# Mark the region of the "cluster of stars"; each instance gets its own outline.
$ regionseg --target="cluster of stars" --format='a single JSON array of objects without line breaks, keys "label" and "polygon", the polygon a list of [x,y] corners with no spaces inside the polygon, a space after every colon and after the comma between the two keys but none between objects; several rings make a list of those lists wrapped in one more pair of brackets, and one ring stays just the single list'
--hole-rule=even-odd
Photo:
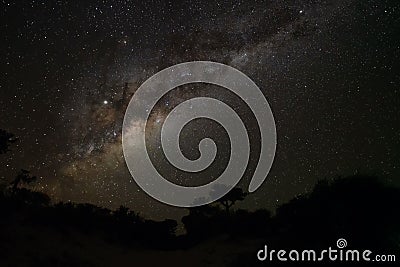
[{"label": "cluster of stars", "polygon": [[[34,175],[41,177],[37,189],[46,192],[54,199],[93,203],[113,208],[123,204],[147,216],[157,218],[181,216],[184,211],[165,206],[149,198],[132,182],[123,160],[121,144],[121,126],[125,108],[132,95],[142,82],[156,72],[173,64],[195,60],[210,60],[232,65],[247,74],[263,91],[272,107],[278,128],[278,151],[272,171],[261,190],[241,204],[245,208],[274,208],[297,195],[309,192],[317,180],[357,172],[380,173],[391,178],[400,175],[398,162],[400,145],[399,120],[399,51],[397,21],[399,14],[398,5],[384,1],[324,1],[320,3],[298,2],[289,6],[281,1],[188,1],[183,3],[171,1],[75,1],[21,1],[3,0],[1,4],[1,71],[0,126],[18,136],[19,140],[0,162],[5,170],[0,176],[6,180],[21,168],[29,169]],[[153,137],[149,142],[156,162],[180,183],[187,182],[182,174],[163,165],[157,134],[165,117],[172,108],[190,96],[210,91],[212,96],[233,103],[239,109],[239,103],[221,90],[196,87],[179,91],[160,102],[149,126]],[[200,121],[187,131],[182,146],[196,154],[196,134],[203,131],[217,132],[222,130],[215,126],[206,126]],[[221,163],[230,155],[222,141]],[[205,174],[208,178],[217,176],[221,169],[216,168]],[[256,127],[250,123],[251,134],[256,135]],[[244,118],[251,122],[252,116],[244,112]],[[256,154],[249,168],[256,164]]]}]

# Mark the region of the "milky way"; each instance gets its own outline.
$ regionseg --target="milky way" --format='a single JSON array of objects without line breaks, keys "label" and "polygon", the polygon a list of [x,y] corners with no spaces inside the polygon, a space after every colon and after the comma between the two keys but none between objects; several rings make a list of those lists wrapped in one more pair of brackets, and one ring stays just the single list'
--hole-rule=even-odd
[{"label": "milky way", "polygon": [[[261,1],[180,1],[139,4],[132,1],[36,2],[2,1],[1,6],[1,109],[0,128],[18,135],[20,142],[12,146],[12,151],[0,158],[3,179],[8,180],[22,167],[41,178],[35,189],[46,192],[56,201],[88,202],[112,208],[125,205],[150,218],[176,218],[187,212],[183,209],[173,208],[157,202],[141,191],[131,178],[123,159],[121,141],[122,122],[128,102],[141,83],[163,68],[186,61],[205,60],[220,62],[237,68],[250,77],[262,90],[273,110],[278,130],[278,146],[275,162],[264,186],[238,206],[248,209],[272,208],[310,190],[318,180],[358,173],[378,174],[394,181],[400,175],[399,92],[399,4],[395,1]],[[242,185],[245,189],[257,162],[259,133],[250,111],[237,97],[216,86],[196,85],[180,87],[160,100],[147,123],[148,148],[159,170],[167,175],[171,181],[183,184],[200,184],[215,179],[226,165],[229,154],[225,132],[215,123],[200,119],[182,132],[183,153],[190,158],[198,157],[197,144],[206,135],[211,135],[220,149],[216,161],[207,172],[191,176],[169,166],[160,150],[159,132],[166,115],[181,102],[195,96],[215,97],[231,105],[244,120],[249,131],[252,147],[251,160]],[[146,122],[138,121],[138,126]]]}]

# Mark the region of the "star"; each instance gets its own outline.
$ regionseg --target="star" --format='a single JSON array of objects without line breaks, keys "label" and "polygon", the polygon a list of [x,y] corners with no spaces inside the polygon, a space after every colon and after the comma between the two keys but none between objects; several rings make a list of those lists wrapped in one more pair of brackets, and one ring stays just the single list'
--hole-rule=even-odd
[{"label": "star", "polygon": [[[171,1],[171,7],[161,6],[148,1],[135,6],[128,1],[116,1],[112,4],[94,0],[82,6],[63,1],[6,1],[0,17],[7,18],[1,34],[5,64],[0,65],[5,78],[1,85],[0,110],[2,127],[21,138],[0,161],[5,170],[1,175],[14,176],[13,169],[28,168],[34,175],[43,176],[39,186],[54,199],[87,202],[112,208],[124,204],[150,218],[164,219],[168,216],[178,218],[182,213],[150,199],[132,181],[123,159],[121,129],[125,110],[133,94],[144,81],[162,69],[185,61],[206,60],[219,62],[235,67],[255,81],[270,102],[278,128],[278,150],[272,171],[265,184],[255,195],[250,195],[243,208],[250,208],[256,202],[259,207],[272,209],[298,195],[310,191],[317,179],[352,173],[356,167],[366,174],[372,170],[382,171],[393,180],[400,175],[397,150],[399,143],[398,127],[400,86],[396,71],[399,67],[396,1],[386,1],[372,6],[366,1],[348,0],[357,4],[346,4],[342,1],[314,1],[306,5],[297,2],[289,6],[282,1],[241,1],[234,3],[227,1],[196,1],[196,5],[179,5]],[[137,121],[138,126],[147,122],[148,143],[156,165],[176,182],[217,178],[217,168],[225,166],[218,161],[215,168],[192,178],[168,165],[160,145],[159,134],[166,117],[177,105],[190,98],[202,95],[209,95],[229,104],[240,114],[249,130],[249,137],[254,139],[254,159],[249,164],[251,170],[257,162],[257,131],[251,114],[234,95],[224,94],[224,88],[212,88],[201,84],[186,91],[179,88],[161,101],[148,122]],[[215,136],[221,161],[229,158],[229,140],[224,139],[224,128],[199,120],[185,125],[180,142],[183,154],[194,159],[198,156],[198,141],[203,133]]]}]

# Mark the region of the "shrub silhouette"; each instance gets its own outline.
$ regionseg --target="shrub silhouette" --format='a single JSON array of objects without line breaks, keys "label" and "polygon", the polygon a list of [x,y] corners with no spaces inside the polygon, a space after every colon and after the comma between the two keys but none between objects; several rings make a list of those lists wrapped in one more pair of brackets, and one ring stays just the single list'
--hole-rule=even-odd
[{"label": "shrub silhouette", "polygon": [[26,185],[30,184],[36,181],[37,179],[37,177],[35,176],[31,176],[29,171],[22,169],[20,171],[14,179],[10,184],[11,186],[12,184],[12,190],[15,191],[21,184]]}]

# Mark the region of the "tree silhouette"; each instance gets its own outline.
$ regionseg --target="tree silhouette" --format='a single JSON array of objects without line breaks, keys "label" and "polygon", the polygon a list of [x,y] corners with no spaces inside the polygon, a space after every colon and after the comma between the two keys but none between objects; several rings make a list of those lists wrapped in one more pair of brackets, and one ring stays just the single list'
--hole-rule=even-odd
[{"label": "tree silhouette", "polygon": [[224,196],[217,201],[225,208],[225,209],[228,214],[230,213],[230,209],[236,202],[237,201],[243,201],[247,194],[240,188],[234,188],[230,191]]},{"label": "tree silhouette", "polygon": [[301,244],[326,244],[339,236],[346,236],[356,246],[380,249],[384,247],[393,247],[398,246],[400,238],[400,216],[398,210],[398,204],[400,200],[400,189],[377,177],[361,175],[357,175],[349,177],[336,179],[330,182],[324,181],[319,182],[311,193],[294,199],[284,204],[277,209],[275,219],[277,227],[277,232],[281,233],[279,238],[282,243]]},{"label": "tree silhouette", "polygon": [[7,132],[7,131],[0,129],[0,154],[6,153],[6,152],[10,150],[8,149],[10,144],[16,142],[17,139],[15,138],[13,134]]},{"label": "tree silhouette", "polygon": [[22,169],[21,169],[17,176],[16,175],[15,179],[9,184],[12,185],[12,190],[14,191],[18,188],[20,184],[29,184],[36,181],[38,177],[30,175],[30,172],[26,170]]}]

